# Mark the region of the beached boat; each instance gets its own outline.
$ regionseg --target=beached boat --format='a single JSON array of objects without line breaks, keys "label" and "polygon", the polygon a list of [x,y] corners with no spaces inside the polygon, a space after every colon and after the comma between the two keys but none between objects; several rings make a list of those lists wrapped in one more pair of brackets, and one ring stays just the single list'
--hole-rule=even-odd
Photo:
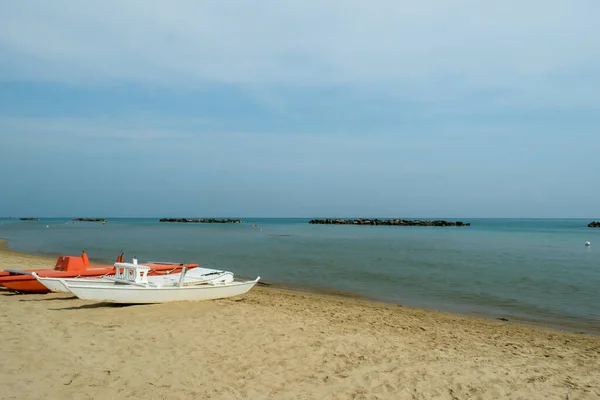
[{"label": "beached boat", "polygon": [[[23,270],[7,269],[0,272],[0,285],[10,290],[22,293],[49,293],[50,291],[47,287],[38,281],[32,274],[34,271],[39,277],[58,278],[66,278],[85,277],[89,278],[100,277],[109,274],[114,274],[115,269],[114,265],[108,265],[92,266],[89,261],[87,254],[83,251],[80,257],[74,256],[59,256],[53,269],[36,269]],[[142,264],[149,266],[149,275],[159,275],[180,272],[183,268],[192,269],[198,266],[198,264],[185,264],[166,262],[151,262]],[[123,253],[117,258],[117,262],[124,262]]]},{"label": "beached boat", "polygon": [[[63,293],[71,293],[65,284],[77,286],[84,286],[113,285],[116,281],[115,274],[92,278],[57,278],[41,277],[32,271],[32,275],[52,292]],[[197,267],[187,270],[184,277],[183,285],[196,284],[200,282],[208,282],[218,280],[228,282],[233,280],[233,273],[226,271]],[[181,276],[181,272],[164,275],[149,275],[147,278],[149,284],[157,286],[172,285],[179,282]],[[136,264],[122,263],[114,263],[115,268],[126,268],[134,266]]]},{"label": "beached boat", "polygon": [[69,283],[63,279],[63,284],[71,292],[80,299],[104,302],[111,302],[125,304],[147,304],[177,301],[194,301],[218,299],[245,294],[257,283],[260,277],[254,280],[242,281],[236,281],[231,272],[223,271],[211,272],[203,278],[201,273],[193,274],[194,278],[186,281],[187,269],[178,274],[176,280],[174,276],[159,280],[153,280],[148,277],[148,266],[125,263],[127,265],[118,265],[112,283],[103,282],[93,285],[88,282],[84,284]]}]

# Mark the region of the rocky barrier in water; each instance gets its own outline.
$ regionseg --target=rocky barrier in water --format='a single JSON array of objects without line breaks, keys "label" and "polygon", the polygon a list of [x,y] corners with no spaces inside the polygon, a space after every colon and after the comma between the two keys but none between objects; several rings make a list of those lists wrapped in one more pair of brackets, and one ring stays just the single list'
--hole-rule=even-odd
[{"label": "rocky barrier in water", "polygon": [[600,228],[600,221],[593,221],[588,224],[588,227],[593,228]]},{"label": "rocky barrier in water", "polygon": [[311,224],[333,224],[356,225],[371,225],[394,226],[466,226],[470,226],[470,223],[465,223],[461,221],[448,221],[442,220],[428,221],[416,220],[394,219],[369,219],[359,218],[357,219],[314,219],[308,222]]},{"label": "rocky barrier in water", "polygon": [[73,221],[92,222],[101,222],[105,223],[107,220],[103,218],[74,218]]},{"label": "rocky barrier in water", "polygon": [[22,221],[37,221],[40,219],[38,218],[29,217],[25,217],[23,218],[18,218]]},{"label": "rocky barrier in water", "polygon": [[186,218],[161,218],[158,222],[165,222],[188,223],[241,223],[242,221],[238,219],[232,219],[226,218],[224,219],[210,218],[190,219]]}]

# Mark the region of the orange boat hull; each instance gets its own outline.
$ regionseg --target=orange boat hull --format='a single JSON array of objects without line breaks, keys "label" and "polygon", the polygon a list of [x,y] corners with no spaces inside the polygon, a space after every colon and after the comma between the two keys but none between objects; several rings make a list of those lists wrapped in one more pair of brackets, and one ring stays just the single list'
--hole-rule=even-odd
[{"label": "orange boat hull", "polygon": [[[21,275],[16,279],[8,280],[4,280],[0,281],[0,285],[1,285],[8,289],[16,292],[29,293],[49,293],[49,290],[43,285],[36,280],[33,276],[29,275]],[[17,278],[16,276],[12,276],[9,278]]]}]

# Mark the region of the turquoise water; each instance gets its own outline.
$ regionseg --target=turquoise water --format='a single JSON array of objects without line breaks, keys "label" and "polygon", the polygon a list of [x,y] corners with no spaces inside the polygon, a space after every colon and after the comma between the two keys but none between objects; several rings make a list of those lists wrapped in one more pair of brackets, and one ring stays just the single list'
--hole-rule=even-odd
[{"label": "turquoise water", "polygon": [[[588,220],[563,219],[551,220],[464,219],[471,227],[404,227],[309,225],[307,219],[243,219],[245,224],[188,224],[158,223],[158,219],[109,219],[107,224],[78,222],[73,225],[68,218],[34,221],[0,220],[0,237],[8,239],[10,247],[16,250],[44,255],[78,254],[84,247],[91,258],[112,262],[122,250],[128,260],[135,254],[140,260],[196,262],[204,266],[227,269],[246,277],[260,276],[263,281],[321,289],[349,292],[384,301],[464,313],[478,313],[486,316],[514,318],[589,331],[600,331],[600,303],[598,298],[600,279],[600,229],[587,228]],[[588,248],[583,245],[587,240],[593,245]]]}]

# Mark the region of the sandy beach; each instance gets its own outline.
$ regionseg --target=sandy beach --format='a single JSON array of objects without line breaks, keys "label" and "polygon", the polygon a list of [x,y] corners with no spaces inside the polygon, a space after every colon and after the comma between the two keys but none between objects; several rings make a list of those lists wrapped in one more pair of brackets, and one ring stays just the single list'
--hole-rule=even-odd
[{"label": "sandy beach", "polygon": [[[0,289],[0,319],[2,347],[0,358],[0,399],[101,399],[124,398],[173,399],[207,398],[218,399],[564,399],[600,399],[600,337],[493,320],[483,319],[353,299],[257,287],[244,296],[208,302],[190,302],[137,306],[117,306],[84,301],[63,294],[19,295]],[[53,267],[55,259],[22,254],[8,250],[5,242],[0,242],[0,269]]]}]

